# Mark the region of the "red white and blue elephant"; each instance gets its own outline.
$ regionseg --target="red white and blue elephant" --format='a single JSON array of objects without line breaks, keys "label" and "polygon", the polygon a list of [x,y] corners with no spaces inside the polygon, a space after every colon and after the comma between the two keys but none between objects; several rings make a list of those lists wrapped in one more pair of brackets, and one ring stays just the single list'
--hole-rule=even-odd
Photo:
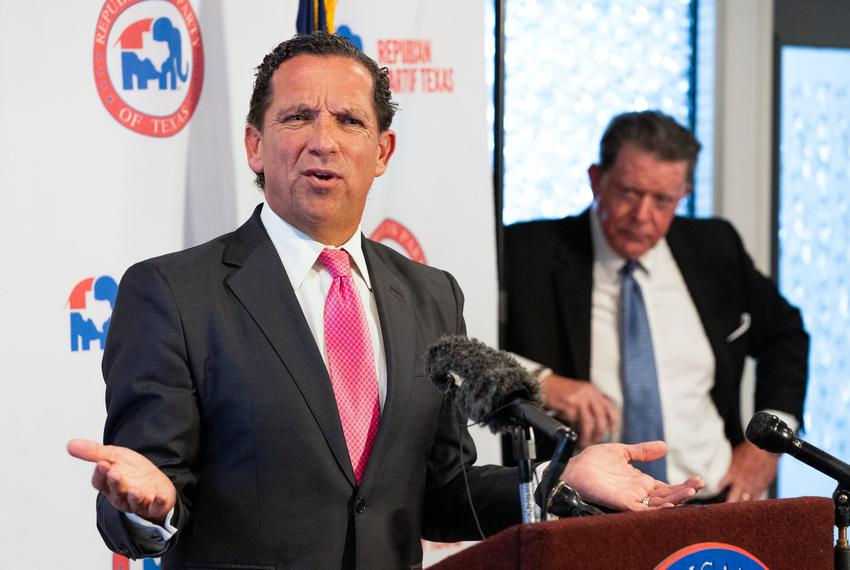
[{"label": "red white and blue elephant", "polygon": [[[177,78],[185,82],[189,75],[189,63],[185,62],[185,70],[182,54],[182,41],[179,29],[174,26],[169,18],[161,17],[155,20],[151,18],[140,20],[129,25],[118,39],[122,49],[122,85],[124,90],[140,89],[146,90],[150,80],[158,80],[160,89],[177,89]],[[149,58],[139,56],[138,50],[144,47],[142,42],[143,34],[151,30],[153,40],[166,43],[169,54],[158,70]]]}]

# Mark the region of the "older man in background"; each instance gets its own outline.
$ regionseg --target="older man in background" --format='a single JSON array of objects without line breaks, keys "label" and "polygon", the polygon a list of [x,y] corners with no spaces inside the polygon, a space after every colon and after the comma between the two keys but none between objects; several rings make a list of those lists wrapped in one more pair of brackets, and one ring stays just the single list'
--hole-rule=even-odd
[{"label": "older man in background", "polygon": [[747,500],[763,495],[776,475],[777,456],[760,450],[744,439],[740,414],[740,387],[746,356],[757,359],[755,408],[777,414],[793,427],[800,426],[807,379],[808,340],[799,312],[783,299],[773,283],[755,269],[737,233],[727,221],[676,218],[677,204],[691,192],[693,173],[700,145],[688,130],[660,112],[648,111],[622,114],[612,119],[601,140],[599,162],[588,169],[594,200],[591,208],[576,217],[519,224],[505,229],[505,256],[507,304],[507,349],[535,361],[548,407],[578,427],[583,447],[593,442],[662,439],[669,445],[668,456],[640,467],[661,480],[676,480],[698,473],[706,479],[705,500]]}]

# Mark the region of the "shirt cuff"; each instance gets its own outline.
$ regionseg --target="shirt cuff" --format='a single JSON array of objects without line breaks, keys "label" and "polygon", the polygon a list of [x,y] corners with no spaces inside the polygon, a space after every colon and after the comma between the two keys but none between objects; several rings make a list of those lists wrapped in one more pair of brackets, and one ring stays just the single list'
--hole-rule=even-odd
[{"label": "shirt cuff", "polygon": [[553,374],[553,370],[545,366],[545,365],[524,357],[515,353],[509,353],[526,371],[532,379],[538,382],[547,376]]},{"label": "shirt cuff", "polygon": [[123,513],[124,517],[128,524],[126,526],[131,537],[144,551],[157,551],[154,553],[159,553],[165,550],[169,542],[178,531],[171,523],[172,518],[175,512],[173,507],[167,515],[163,526],[160,526],[134,514],[130,513]]}]

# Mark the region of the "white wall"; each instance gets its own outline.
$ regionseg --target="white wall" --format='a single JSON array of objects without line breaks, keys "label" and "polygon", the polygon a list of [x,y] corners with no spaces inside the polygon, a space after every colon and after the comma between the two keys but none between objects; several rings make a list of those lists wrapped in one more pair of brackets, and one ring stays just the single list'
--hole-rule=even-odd
[{"label": "white wall", "polygon": [[739,231],[757,267],[767,275],[770,269],[771,231],[771,151],[773,0],[717,0],[717,38],[715,132],[714,213],[731,221]]}]

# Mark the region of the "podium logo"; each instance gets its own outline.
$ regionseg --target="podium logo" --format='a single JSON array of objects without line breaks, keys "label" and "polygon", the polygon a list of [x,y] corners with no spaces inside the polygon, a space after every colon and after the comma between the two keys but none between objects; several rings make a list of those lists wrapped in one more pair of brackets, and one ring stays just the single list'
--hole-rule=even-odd
[{"label": "podium logo", "polygon": [[114,279],[109,276],[101,276],[96,279],[91,277],[84,279],[75,285],[70,294],[67,305],[70,310],[70,341],[71,351],[89,351],[93,343],[103,351],[118,287]]},{"label": "podium logo", "polygon": [[668,557],[657,566],[655,570],[720,570],[724,569],[747,570],[767,570],[767,566],[752,554],[738,547],[729,544],[719,543],[698,543],[682,549]]},{"label": "podium logo", "polygon": [[184,128],[193,114],[200,95],[203,81],[204,61],[200,29],[194,12],[188,0],[108,0],[101,9],[95,31],[94,52],[94,73],[98,94],[109,113],[124,126],[138,133],[156,137],[172,136]]}]

